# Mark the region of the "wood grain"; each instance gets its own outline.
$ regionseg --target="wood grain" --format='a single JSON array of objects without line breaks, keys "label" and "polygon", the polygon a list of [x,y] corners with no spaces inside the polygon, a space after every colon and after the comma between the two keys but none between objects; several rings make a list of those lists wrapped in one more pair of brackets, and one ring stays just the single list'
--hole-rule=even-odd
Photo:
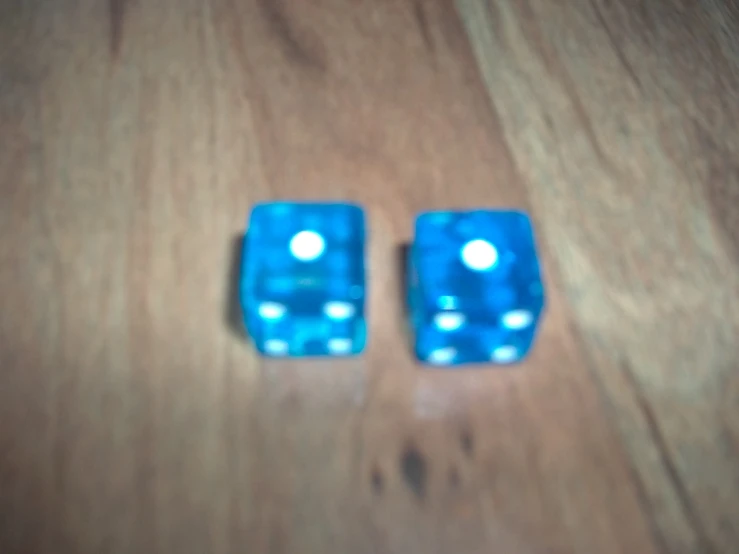
[{"label": "wood grain", "polygon": [[739,69],[739,12],[734,2],[653,2],[590,0],[571,2],[473,0],[459,3],[493,105],[557,263],[562,282],[593,361],[593,373],[628,446],[655,529],[669,552],[732,552],[739,539],[739,407],[737,403],[739,308],[738,250],[739,240]]},{"label": "wood grain", "polygon": [[[729,552],[736,528],[737,384],[735,360],[736,243],[731,206],[737,142],[731,122],[736,63],[730,31],[713,37],[710,64],[695,61],[682,30],[709,33],[735,18],[700,7],[703,20],[678,11],[662,31],[650,12],[630,12],[625,0],[602,7],[604,16],[563,3],[503,2],[410,2],[132,0],[41,0],[0,6],[0,402],[0,543],[3,552],[267,552],[462,552],[571,553]],[[539,343],[530,361],[514,371],[429,372],[412,363],[404,338],[398,255],[418,210],[482,205],[532,207],[541,231],[550,304]],[[345,198],[366,205],[370,223],[370,344],[366,357],[350,362],[263,362],[243,339],[233,301],[238,240],[251,204],[270,198]],[[614,53],[613,43],[629,37],[633,52]],[[665,42],[649,57],[650,32]],[[670,57],[694,61],[678,72]]]}]

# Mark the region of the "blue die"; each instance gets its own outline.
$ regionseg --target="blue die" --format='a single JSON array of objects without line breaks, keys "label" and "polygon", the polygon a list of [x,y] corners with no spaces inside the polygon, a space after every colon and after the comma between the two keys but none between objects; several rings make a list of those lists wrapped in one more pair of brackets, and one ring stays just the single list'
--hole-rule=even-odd
[{"label": "blue die", "polygon": [[531,348],[545,301],[541,272],[531,223],[526,214],[516,211],[490,210],[424,212],[416,220],[414,241],[407,252],[407,287],[409,314],[415,345],[415,352],[420,361],[435,365],[454,365],[485,362],[499,364],[509,364],[522,360]]},{"label": "blue die", "polygon": [[365,224],[363,211],[355,205],[335,203],[299,203],[277,202],[256,205],[252,210],[248,232],[245,237],[241,271],[240,292],[246,327],[258,350],[266,356],[344,356],[360,354],[366,342],[365,305]]}]

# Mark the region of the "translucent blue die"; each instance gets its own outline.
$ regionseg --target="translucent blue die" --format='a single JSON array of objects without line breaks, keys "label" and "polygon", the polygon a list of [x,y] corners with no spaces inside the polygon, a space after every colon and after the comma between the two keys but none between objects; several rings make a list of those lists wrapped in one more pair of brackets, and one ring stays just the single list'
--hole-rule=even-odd
[{"label": "translucent blue die", "polygon": [[435,365],[457,365],[471,363],[511,364],[523,360],[532,346],[545,303],[544,289],[532,226],[528,216],[520,211],[487,210],[424,212],[416,220],[414,241],[408,250],[407,269],[408,308],[416,355],[423,362]]},{"label": "translucent blue die", "polygon": [[242,257],[240,292],[246,327],[258,350],[266,356],[346,356],[360,354],[366,344],[365,301],[365,223],[363,210],[355,205],[335,203],[299,203],[277,202],[256,205],[252,211]]}]

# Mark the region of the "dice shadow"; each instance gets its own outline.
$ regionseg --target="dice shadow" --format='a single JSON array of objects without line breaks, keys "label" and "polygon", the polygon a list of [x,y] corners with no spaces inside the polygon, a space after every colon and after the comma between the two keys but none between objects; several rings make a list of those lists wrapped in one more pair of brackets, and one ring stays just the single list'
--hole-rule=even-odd
[{"label": "dice shadow", "polygon": [[228,331],[242,341],[247,342],[246,328],[244,322],[242,309],[240,303],[240,276],[244,253],[243,248],[246,236],[245,233],[238,233],[232,237],[229,244],[227,280],[225,292],[223,311],[223,319]]},{"label": "dice shadow", "polygon": [[[408,261],[408,256],[411,246],[410,242],[403,242],[397,246],[395,250],[396,260],[395,260],[398,273],[398,289],[396,293],[397,299],[401,307],[401,314],[404,319],[404,328],[406,328],[409,316],[408,296],[407,289]],[[406,331],[406,342],[411,341]]]},{"label": "dice shadow", "polygon": [[408,355],[415,360],[413,332],[411,328],[411,319],[410,309],[408,301],[408,292],[407,288],[409,264],[409,254],[411,247],[411,243],[408,241],[400,243],[396,248],[395,252],[398,281],[396,296],[396,300],[400,306],[402,337],[402,343]]}]

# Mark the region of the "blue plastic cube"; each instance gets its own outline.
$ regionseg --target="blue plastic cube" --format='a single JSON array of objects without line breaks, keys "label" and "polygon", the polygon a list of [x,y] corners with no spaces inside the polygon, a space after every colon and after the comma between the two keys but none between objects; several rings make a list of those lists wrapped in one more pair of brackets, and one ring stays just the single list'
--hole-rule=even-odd
[{"label": "blue plastic cube", "polygon": [[365,304],[365,222],[363,210],[355,205],[336,203],[299,203],[277,202],[256,205],[252,210],[242,258],[240,293],[246,328],[258,350],[265,356],[351,356],[363,352],[366,341]]},{"label": "blue plastic cube", "polygon": [[416,220],[414,240],[407,252],[407,286],[409,315],[416,355],[420,361],[433,365],[452,366],[471,363],[511,364],[523,360],[532,346],[545,304],[544,288],[533,230],[529,217],[520,211],[498,210],[475,210],[471,211],[443,211],[422,213]]}]

